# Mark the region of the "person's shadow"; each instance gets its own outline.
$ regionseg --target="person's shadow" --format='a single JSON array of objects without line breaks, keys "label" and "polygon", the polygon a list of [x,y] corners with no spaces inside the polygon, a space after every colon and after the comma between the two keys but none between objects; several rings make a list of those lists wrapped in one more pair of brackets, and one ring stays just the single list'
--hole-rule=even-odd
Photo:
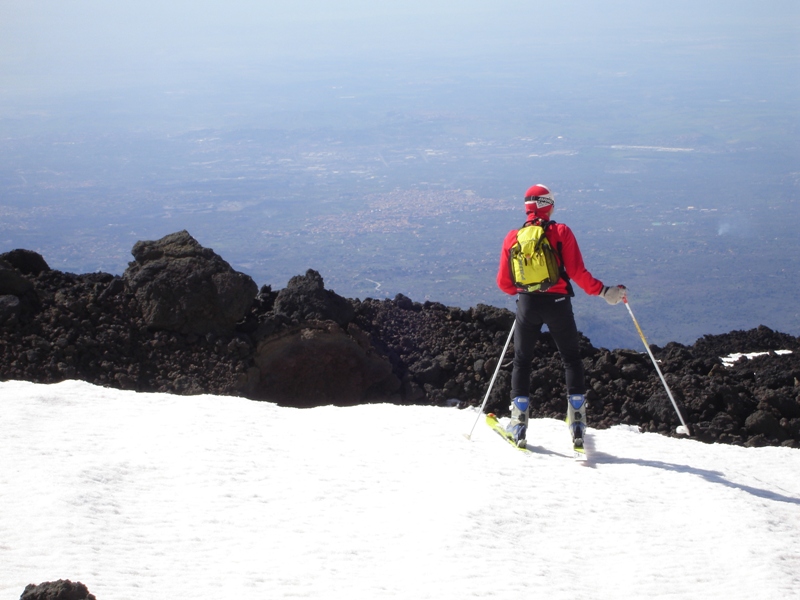
[{"label": "person's shadow", "polygon": [[697,468],[685,465],[655,460],[643,459],[622,458],[590,449],[587,445],[587,451],[594,464],[630,464],[696,475],[710,482],[746,492],[754,496],[770,500],[800,505],[800,498],[793,497],[747,485],[735,483],[725,478],[724,474],[720,472]]}]

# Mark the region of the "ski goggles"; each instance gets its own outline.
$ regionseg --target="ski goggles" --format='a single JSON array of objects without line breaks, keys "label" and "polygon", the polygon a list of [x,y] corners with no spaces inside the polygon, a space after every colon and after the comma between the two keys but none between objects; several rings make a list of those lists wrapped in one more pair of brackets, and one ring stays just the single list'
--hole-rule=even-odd
[{"label": "ski goggles", "polygon": [[538,209],[549,207],[554,205],[554,198],[551,196],[529,196],[525,198],[525,204],[535,204]]}]

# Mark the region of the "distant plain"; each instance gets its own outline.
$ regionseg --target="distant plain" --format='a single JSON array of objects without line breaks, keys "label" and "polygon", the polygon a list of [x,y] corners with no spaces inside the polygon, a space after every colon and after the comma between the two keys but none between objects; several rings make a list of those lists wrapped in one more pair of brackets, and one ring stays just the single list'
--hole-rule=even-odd
[{"label": "distant plain", "polygon": [[[574,229],[590,271],[605,283],[629,286],[632,306],[652,343],[692,342],[700,336],[763,325],[800,336],[798,297],[800,205],[800,82],[797,56],[770,48],[766,33],[756,50],[745,40],[623,40],[584,62],[568,63],[556,46],[535,61],[484,57],[338,61],[313,60],[247,61],[207,74],[195,65],[183,66],[180,77],[44,92],[22,87],[0,91],[0,252],[22,247],[40,252],[53,268],[76,273],[98,271],[122,274],[134,243],[183,229],[261,284],[278,289],[310,267],[321,272],[328,288],[350,298],[407,296],[466,308],[481,303],[513,308],[513,301],[495,288],[494,279],[503,235],[523,222],[522,196],[527,186],[543,182],[556,193],[556,218]],[[598,347],[641,347],[625,310],[579,292],[574,304],[580,328]]]}]

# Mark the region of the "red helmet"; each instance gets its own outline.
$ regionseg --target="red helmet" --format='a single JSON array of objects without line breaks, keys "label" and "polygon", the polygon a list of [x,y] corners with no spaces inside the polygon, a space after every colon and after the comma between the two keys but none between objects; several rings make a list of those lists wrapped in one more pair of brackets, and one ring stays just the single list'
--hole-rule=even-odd
[{"label": "red helmet", "polygon": [[554,208],[554,197],[551,191],[545,186],[540,183],[529,188],[525,195],[525,204],[526,214],[544,218],[549,218]]}]

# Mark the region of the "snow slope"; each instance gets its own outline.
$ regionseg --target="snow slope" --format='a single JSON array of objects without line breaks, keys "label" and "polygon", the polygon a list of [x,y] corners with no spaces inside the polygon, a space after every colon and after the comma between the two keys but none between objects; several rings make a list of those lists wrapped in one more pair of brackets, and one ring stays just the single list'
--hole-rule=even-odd
[{"label": "snow slope", "polygon": [[605,598],[800,598],[800,451],[773,447],[753,449],[705,444],[617,428],[590,432],[591,461],[586,466],[573,461],[565,427],[555,420],[532,420],[529,436],[536,453],[519,453],[479,422],[470,442],[464,437],[478,416],[471,410],[384,405],[298,410],[236,398],[132,393],[72,381],[49,386],[18,382],[0,383],[0,600],[17,600],[26,584],[62,578],[82,581],[99,600],[159,598],[225,599],[230,598],[403,598],[414,599],[515,598],[580,599]]}]

